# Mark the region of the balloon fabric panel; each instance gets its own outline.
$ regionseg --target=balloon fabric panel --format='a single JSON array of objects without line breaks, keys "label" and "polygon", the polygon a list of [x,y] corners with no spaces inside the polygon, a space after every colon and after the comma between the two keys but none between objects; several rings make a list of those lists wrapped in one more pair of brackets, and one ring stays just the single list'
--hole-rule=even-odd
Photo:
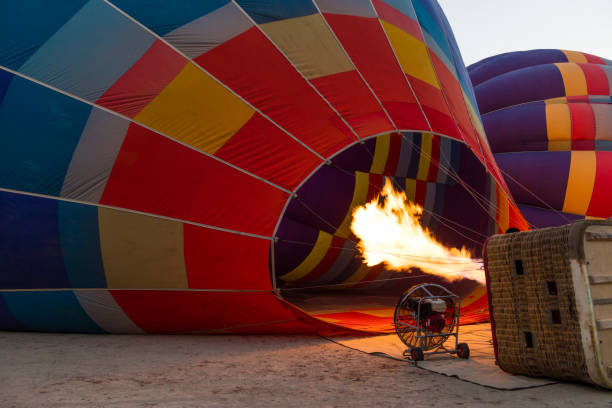
[{"label": "balloon fabric panel", "polygon": [[[424,279],[444,283],[442,278],[364,266],[350,228],[354,208],[376,198],[387,179],[425,209],[421,220],[445,245],[467,246],[477,254],[486,236],[511,226],[525,227],[484,139],[474,95],[448,22],[434,0],[295,0],[181,1],[149,0],[66,1],[51,8],[37,0],[17,8],[12,2],[0,5],[0,146],[4,155],[0,171],[0,220],[10,252],[0,250],[0,260],[11,267],[0,273],[0,329],[140,333],[314,333],[318,331],[389,330],[390,318],[370,303],[370,294],[395,301],[399,292]],[[465,304],[469,322],[487,318],[482,287],[468,279],[446,284],[471,301]],[[604,89],[602,72],[586,78],[587,89]],[[599,116],[593,109],[594,140],[598,142]],[[344,311],[327,318],[324,308]],[[595,176],[593,195],[600,190]]]}]

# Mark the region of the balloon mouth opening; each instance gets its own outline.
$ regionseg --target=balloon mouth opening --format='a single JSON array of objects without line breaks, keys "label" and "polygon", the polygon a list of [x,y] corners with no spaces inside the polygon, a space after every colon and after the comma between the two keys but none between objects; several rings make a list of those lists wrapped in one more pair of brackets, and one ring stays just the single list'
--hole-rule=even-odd
[{"label": "balloon mouth opening", "polygon": [[[463,323],[488,320],[483,280],[467,276],[458,278],[432,274],[423,265],[396,267],[384,262],[368,266],[359,245],[360,240],[350,228],[355,209],[378,198],[385,184],[390,182],[410,200],[424,208],[419,223],[440,243],[448,247],[463,248],[479,258],[485,238],[498,231],[496,216],[497,184],[474,154],[461,142],[429,134],[409,132],[375,137],[354,145],[331,159],[331,164],[323,165],[306,180],[291,200],[279,224],[276,241],[271,244],[270,256],[274,285],[284,299],[319,320],[349,329],[379,332],[392,332],[394,308],[402,293],[417,284],[426,282],[440,284],[450,289],[471,304],[479,300]],[[386,154],[382,160],[381,148]]]}]

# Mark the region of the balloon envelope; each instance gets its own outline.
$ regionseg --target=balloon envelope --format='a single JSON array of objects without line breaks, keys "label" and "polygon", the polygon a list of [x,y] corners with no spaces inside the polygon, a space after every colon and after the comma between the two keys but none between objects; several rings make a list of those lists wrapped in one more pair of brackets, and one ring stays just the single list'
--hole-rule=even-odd
[{"label": "balloon envelope", "polygon": [[606,218],[612,215],[612,195],[609,183],[612,173],[612,61],[581,52],[558,50],[534,50],[508,53],[488,58],[469,67],[484,125],[491,149],[522,212],[531,224],[538,227],[559,225],[587,217]]},{"label": "balloon envelope", "polygon": [[[524,226],[486,144],[471,84],[446,18],[435,0],[335,1],[326,0],[258,1],[67,0],[60,3],[36,0],[25,2],[4,1],[0,7],[0,252],[0,328],[18,330],[109,332],[304,332],[349,328],[387,331],[390,321],[389,304],[372,311],[370,296],[386,295],[394,301],[405,287],[433,277],[403,273],[396,272],[363,266],[348,226],[353,209],[376,196],[386,177],[426,209],[423,222],[447,245],[466,245],[477,252],[487,236],[511,226]],[[462,279],[451,286],[466,295],[465,308],[476,319],[487,318],[483,287]]]}]

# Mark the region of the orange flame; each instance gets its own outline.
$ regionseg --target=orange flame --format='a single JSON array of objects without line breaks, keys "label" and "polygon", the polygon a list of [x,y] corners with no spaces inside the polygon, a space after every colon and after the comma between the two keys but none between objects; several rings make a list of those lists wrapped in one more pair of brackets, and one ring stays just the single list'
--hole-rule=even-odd
[{"label": "orange flame", "polygon": [[419,221],[423,210],[420,206],[408,201],[404,192],[397,192],[388,178],[383,189],[377,198],[354,210],[351,230],[360,239],[358,246],[368,266],[373,266],[384,262],[389,268],[396,270],[406,270],[415,267],[429,273],[441,276],[450,281],[462,278],[469,278],[485,284],[484,272],[481,270],[482,260],[472,259],[469,251],[464,248],[448,248],[437,241],[429,230],[421,226]]}]

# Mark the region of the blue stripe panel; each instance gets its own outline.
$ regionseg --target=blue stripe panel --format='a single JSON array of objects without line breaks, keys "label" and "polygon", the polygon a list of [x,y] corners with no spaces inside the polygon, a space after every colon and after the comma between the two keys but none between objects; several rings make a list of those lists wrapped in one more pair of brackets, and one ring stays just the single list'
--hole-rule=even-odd
[{"label": "blue stripe panel", "polygon": [[[436,184],[435,199],[434,208],[433,212],[438,216],[443,216],[445,202],[445,198],[446,186],[443,184]],[[432,230],[436,231],[441,223],[441,219],[438,217],[433,217],[430,221],[430,225]]]},{"label": "blue stripe panel", "polygon": [[5,0],[0,2],[0,64],[15,70],[19,69],[27,59],[59,29],[85,4],[87,0],[63,0],[59,1],[39,0],[31,0],[19,2]]},{"label": "blue stripe panel", "polygon": [[111,2],[125,12],[160,36],[163,36],[181,26],[207,14],[229,3],[229,0],[182,0],[178,1],[158,0],[115,0]]},{"label": "blue stripe panel", "polygon": [[251,17],[258,24],[262,24],[279,20],[300,17],[317,13],[318,11],[311,0],[235,0]]},{"label": "blue stripe panel", "polygon": [[0,107],[1,107],[4,97],[14,75],[4,70],[0,70]]},{"label": "blue stripe panel", "polygon": [[[458,175],[461,164],[462,160],[461,160],[463,149],[462,150],[463,145],[456,141],[452,140],[451,148],[450,161],[450,169],[452,169],[451,174]],[[457,184],[457,179],[450,177],[447,180],[447,185],[453,185]],[[469,156],[474,154],[470,151]]]},{"label": "blue stripe panel", "polygon": [[426,2],[419,0],[411,0],[420,25],[435,41],[440,48],[446,55],[446,59],[452,59],[450,48],[445,35],[439,24],[434,17],[433,10],[429,11],[431,5]]},{"label": "blue stripe panel", "polygon": [[403,133],[401,141],[401,145],[400,154],[396,170],[396,177],[405,178],[407,174],[411,161],[413,157],[413,150],[412,133]]},{"label": "blue stripe panel", "polygon": [[420,0],[435,19],[442,31],[450,50],[451,55],[451,59],[455,67],[461,87],[468,97],[474,108],[478,112],[476,100],[470,79],[451,27],[439,4],[434,0]]},{"label": "blue stripe panel", "polygon": [[15,318],[30,330],[46,332],[74,332],[97,333],[105,333],[86,313],[80,305],[74,293],[70,291],[41,291],[33,292],[26,291],[22,292],[7,292],[3,294],[4,299]]},{"label": "blue stripe panel", "polygon": [[567,62],[567,57],[562,51],[554,49],[536,49],[538,50],[520,51],[506,53],[490,57],[480,61],[467,68],[473,85],[476,86],[485,81],[511,71],[532,66],[562,62]]},{"label": "blue stripe panel", "polygon": [[595,150],[598,151],[612,151],[612,141],[604,140],[596,140],[595,143]]},{"label": "blue stripe panel", "polygon": [[480,112],[483,115],[497,109],[518,104],[551,98],[565,96],[565,88],[561,73],[555,65],[550,64],[524,68],[501,75],[482,83],[474,88]]},{"label": "blue stripe panel", "polygon": [[20,72],[65,91],[91,101],[95,101],[123,75],[149,48],[156,38],[103,1],[93,0],[87,4],[68,22],[21,67]]},{"label": "blue stripe panel", "polygon": [[416,21],[417,21],[417,17],[411,5],[409,0],[381,0],[385,3],[406,15]]},{"label": "blue stripe panel", "polygon": [[492,112],[482,116],[483,123],[488,139],[490,147],[493,153],[515,152],[522,151],[542,151],[548,149],[548,143],[546,117],[546,105],[544,101],[539,101],[510,107]]},{"label": "blue stripe panel", "polygon": [[4,300],[3,296],[0,292],[0,330],[24,331],[28,328],[24,326],[13,316],[13,314]]},{"label": "blue stripe panel", "polygon": [[98,223],[98,207],[68,202],[58,202],[58,222],[61,246],[67,275],[72,288],[103,288],[107,287],[100,247]]},{"label": "blue stripe panel", "polygon": [[408,143],[412,142],[412,156],[406,174],[406,178],[416,179],[418,172],[419,163],[420,159],[421,143],[422,135],[419,133],[412,133],[412,137],[406,136]]},{"label": "blue stripe panel", "polygon": [[5,192],[0,192],[0,266],[0,288],[15,289],[46,288],[65,288],[70,287],[64,266],[57,224],[57,202],[54,200]]},{"label": "blue stripe panel", "polygon": [[21,78],[15,77],[9,87],[0,110],[0,174],[0,187],[51,195],[59,196],[64,179],[74,151],[91,110],[90,106],[51,90]]}]

